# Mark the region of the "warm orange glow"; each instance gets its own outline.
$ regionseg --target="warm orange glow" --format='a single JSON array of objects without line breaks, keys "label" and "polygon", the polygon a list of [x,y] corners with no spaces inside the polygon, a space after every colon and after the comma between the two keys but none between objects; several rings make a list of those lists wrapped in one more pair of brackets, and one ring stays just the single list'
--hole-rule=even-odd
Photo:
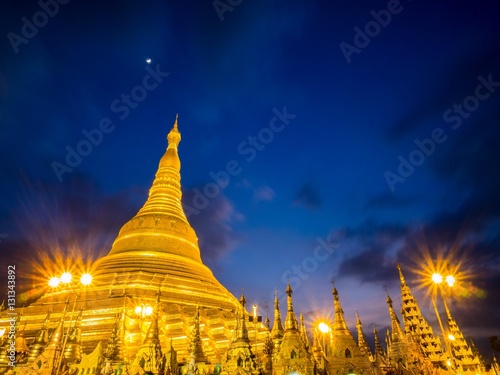
[{"label": "warm orange glow", "polygon": [[434,273],[431,278],[434,283],[438,284],[442,283],[443,279],[443,278],[440,274],[436,273]]},{"label": "warm orange glow", "polygon": [[61,275],[60,280],[60,282],[66,284],[71,282],[72,281],[72,277],[71,273],[67,272],[65,272]]},{"label": "warm orange glow", "polygon": [[60,283],[60,279],[57,277],[51,277],[49,280],[48,285],[53,288],[57,287]]},{"label": "warm orange glow", "polygon": [[140,317],[150,316],[153,312],[153,307],[152,307],[149,305],[139,305],[135,307],[135,314],[142,316]]},{"label": "warm orange glow", "polygon": [[324,333],[328,333],[330,330],[330,328],[328,324],[324,322],[320,322],[317,326],[320,332]]},{"label": "warm orange glow", "polygon": [[[471,255],[473,249],[474,243],[470,242],[465,243],[463,237],[459,234],[455,237],[455,241],[447,245],[446,247],[440,244],[435,245],[428,242],[423,233],[419,234],[417,233],[414,239],[415,252],[407,265],[405,263],[405,268],[414,274],[417,288],[421,290],[428,295],[439,296],[456,299],[485,298],[486,294],[484,290],[480,289],[472,283],[475,275],[475,264]],[[405,275],[408,282],[412,283],[412,275],[408,273]],[[441,275],[441,279],[437,276],[434,274]]]},{"label": "warm orange glow", "polygon": [[86,273],[85,273],[81,276],[80,280],[81,284],[85,286],[90,285],[92,281],[92,276],[90,274]]},{"label": "warm orange glow", "polygon": [[455,284],[455,280],[454,276],[450,275],[446,276],[446,280],[445,278],[447,284],[451,287]]},{"label": "warm orange glow", "polygon": [[146,305],[144,309],[144,315],[147,316],[151,315],[153,311],[153,308],[151,306],[147,305]]}]

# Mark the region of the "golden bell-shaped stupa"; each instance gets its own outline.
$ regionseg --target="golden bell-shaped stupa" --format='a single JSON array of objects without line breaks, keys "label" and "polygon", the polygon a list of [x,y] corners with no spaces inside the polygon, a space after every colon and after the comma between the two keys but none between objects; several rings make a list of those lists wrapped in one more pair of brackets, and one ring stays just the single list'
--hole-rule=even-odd
[{"label": "golden bell-shaped stupa", "polygon": [[182,194],[180,180],[180,162],[178,154],[178,148],[181,138],[176,117],[174,125],[167,137],[168,146],[161,160],[147,200],[137,214],[122,227],[108,254],[97,260],[93,266],[96,288],[107,288],[111,285],[115,285],[118,291],[122,289],[123,278],[135,281],[129,287],[137,290],[144,286],[153,291],[161,289],[162,301],[178,302],[183,301],[194,304],[232,309],[238,304],[237,299],[218,282],[209,268],[202,263],[196,234],[186,218],[181,202]]}]

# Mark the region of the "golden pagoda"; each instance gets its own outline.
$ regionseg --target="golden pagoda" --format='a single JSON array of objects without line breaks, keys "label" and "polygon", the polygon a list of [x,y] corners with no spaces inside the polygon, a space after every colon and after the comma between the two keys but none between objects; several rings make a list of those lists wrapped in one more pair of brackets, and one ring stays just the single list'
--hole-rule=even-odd
[{"label": "golden pagoda", "polygon": [[[347,375],[441,374],[451,375],[450,369],[439,368],[444,356],[439,350],[439,341],[424,318],[399,268],[403,301],[404,332],[388,295],[390,327],[384,350],[374,329],[375,347],[373,355],[363,331],[360,318],[356,312],[357,343],[346,324],[337,289],[333,288],[334,321],[322,344],[315,329],[312,346],[302,313],[298,322],[294,311],[291,285],[287,286],[286,317],[283,325],[277,292],[274,303],[274,320],[272,330],[268,317],[264,323],[256,315],[248,316],[244,294],[239,300],[220,283],[202,260],[196,234],[188,221],[181,202],[182,194],[178,149],[181,139],[177,117],[167,137],[168,145],[161,159],[146,202],[133,218],[123,225],[108,254],[97,260],[91,267],[92,283],[87,275],[85,284],[68,279],[54,289],[41,290],[39,299],[30,305],[9,313],[17,315],[14,324],[8,316],[0,315],[0,330],[4,331],[13,324],[18,334],[12,345],[5,334],[0,334],[0,374],[35,375],[70,375],[74,374],[133,375]],[[477,357],[467,345],[447,306],[445,306],[450,330],[456,339],[451,349],[457,368],[484,374]],[[16,360],[15,366],[9,365],[12,351]]]},{"label": "golden pagoda", "polygon": [[[116,368],[127,363],[137,367],[137,356],[153,361],[150,367],[161,368],[166,363],[160,348],[175,348],[179,365],[188,364],[195,320],[199,331],[199,346],[203,353],[209,370],[219,362],[233,335],[237,319],[241,319],[241,303],[215,277],[210,269],[202,262],[196,234],[187,219],[181,203],[180,163],[178,149],[181,139],[177,118],[167,137],[168,145],[161,159],[147,199],[143,206],[133,218],[123,225],[108,254],[97,260],[92,266],[92,284],[88,286],[73,285],[49,291],[31,305],[24,308],[23,321],[28,342],[33,342],[32,353],[26,356],[32,362],[36,362],[35,356],[53,347],[53,358],[61,358],[60,362],[69,364],[78,361],[83,361],[81,353],[92,353],[99,347],[102,367],[106,361]],[[257,346],[263,346],[267,328],[261,323],[252,325],[252,337],[261,341]],[[57,341],[59,349],[63,354],[56,352],[56,344],[49,342],[46,337],[49,329],[54,342],[55,326],[66,339]],[[154,360],[145,357],[153,346],[156,353]]]}]

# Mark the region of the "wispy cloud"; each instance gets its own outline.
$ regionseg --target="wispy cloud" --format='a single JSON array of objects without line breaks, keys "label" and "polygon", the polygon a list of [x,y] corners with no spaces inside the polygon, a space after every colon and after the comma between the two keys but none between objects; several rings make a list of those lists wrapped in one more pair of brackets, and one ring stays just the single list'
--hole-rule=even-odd
[{"label": "wispy cloud", "polygon": [[316,187],[310,183],[306,183],[300,188],[293,201],[293,205],[305,208],[309,210],[316,210],[320,208],[322,203],[321,199]]},{"label": "wispy cloud", "polygon": [[[216,198],[212,199],[208,205],[196,215],[191,215],[189,220],[198,236],[201,255],[204,262],[211,268],[218,268],[220,260],[226,256],[241,240],[241,234],[233,229],[233,223],[245,219],[236,209],[231,201],[222,192]],[[194,194],[193,190],[188,189],[183,192],[183,201],[191,202]]]},{"label": "wispy cloud", "polygon": [[275,197],[275,193],[271,187],[267,186],[262,186],[254,190],[253,199],[254,202],[271,202],[273,201]]}]

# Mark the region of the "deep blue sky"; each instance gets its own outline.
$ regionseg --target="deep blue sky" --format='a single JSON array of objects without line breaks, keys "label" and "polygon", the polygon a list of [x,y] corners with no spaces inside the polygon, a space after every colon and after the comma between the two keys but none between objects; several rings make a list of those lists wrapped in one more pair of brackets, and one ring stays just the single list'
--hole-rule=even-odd
[{"label": "deep blue sky", "polygon": [[[1,166],[0,247],[2,266],[15,262],[22,274],[29,274],[37,253],[69,253],[75,246],[91,259],[106,253],[118,231],[143,203],[166,144],[165,136],[178,113],[182,139],[180,150],[185,203],[193,207],[196,189],[202,191],[229,162],[238,163],[237,172],[209,205],[189,217],[199,236],[202,257],[222,283],[237,296],[243,287],[250,303],[269,304],[275,287],[282,292],[288,277],[295,290],[295,306],[311,320],[314,309],[326,313],[332,310],[331,282],[334,278],[349,325],[353,329],[356,308],[368,333],[375,325],[382,333],[389,323],[384,288],[396,302],[400,299],[396,262],[401,263],[411,286],[419,285],[422,253],[429,252],[432,259],[446,258],[466,276],[459,287],[463,291],[449,300],[463,331],[483,343],[486,336],[500,333],[499,255],[500,191],[499,167],[500,34],[498,1],[441,1],[438,5],[408,0],[381,2],[232,1],[233,6],[216,10],[212,1],[111,1],[105,2],[71,1],[49,9],[53,16],[44,16],[39,3],[2,2],[0,16],[0,160]],[[55,173],[54,162],[65,164],[69,147],[75,150],[85,137],[84,132],[97,128],[108,119],[111,123],[99,143],[69,171]],[[436,325],[429,298],[415,288],[424,314]],[[145,99],[124,104],[122,94],[146,95]],[[318,248],[318,238],[330,245],[331,255]],[[162,72],[157,81],[145,79],[151,70]],[[285,123],[272,118],[286,111]],[[418,150],[418,141],[427,147],[427,155]],[[419,165],[408,170],[408,159]]]}]

